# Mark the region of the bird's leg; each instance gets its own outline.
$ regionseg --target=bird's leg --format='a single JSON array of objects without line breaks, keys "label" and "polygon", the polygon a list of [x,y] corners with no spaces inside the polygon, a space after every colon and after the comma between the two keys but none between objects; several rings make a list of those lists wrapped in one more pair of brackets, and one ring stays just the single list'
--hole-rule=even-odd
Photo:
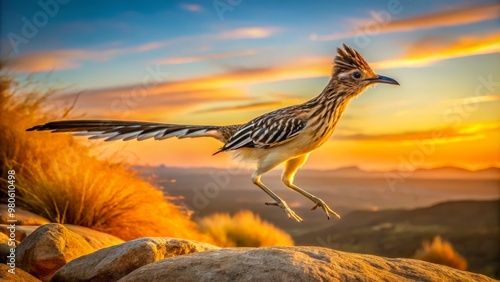
[{"label": "bird's leg", "polygon": [[268,205],[277,206],[281,208],[285,211],[289,218],[294,218],[296,221],[301,222],[304,220],[299,216],[290,208],[288,206],[286,203],[286,202],[279,198],[277,201],[278,202],[272,203],[267,202],[264,204]]},{"label": "bird's leg", "polygon": [[259,187],[264,191],[276,201],[275,203],[266,203],[266,205],[272,205],[277,206],[284,210],[287,215],[289,218],[293,218],[299,222],[303,222],[302,218],[297,215],[293,210],[289,208],[285,201],[283,200],[279,197],[261,182],[260,178],[262,176],[254,173],[254,175],[252,175],[252,179],[253,183]]},{"label": "bird's leg", "polygon": [[315,203],[315,206],[310,210],[315,210],[316,208],[321,207],[326,214],[327,218],[330,219],[330,214],[332,214],[336,216],[336,217],[340,219],[340,216],[334,211],[321,199],[311,194],[290,182],[288,183],[284,181],[285,185],[290,188],[298,192],[306,197]]},{"label": "bird's leg", "polygon": [[285,185],[291,189],[298,192],[306,197],[315,203],[315,206],[313,206],[312,211],[319,207],[321,207],[326,214],[328,219],[330,219],[330,214],[334,215],[340,219],[340,216],[334,211],[321,199],[313,195],[297,186],[293,184],[294,176],[298,169],[307,161],[308,154],[306,154],[290,160],[286,162],[284,170],[282,176],[282,180]]}]

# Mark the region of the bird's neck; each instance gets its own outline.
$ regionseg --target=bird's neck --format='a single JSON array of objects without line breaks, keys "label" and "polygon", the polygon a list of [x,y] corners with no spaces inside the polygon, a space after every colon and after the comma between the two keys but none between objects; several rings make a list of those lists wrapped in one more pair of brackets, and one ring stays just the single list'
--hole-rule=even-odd
[{"label": "bird's neck", "polygon": [[343,89],[341,85],[336,84],[335,81],[330,81],[321,94],[309,101],[305,103],[305,108],[309,109],[307,112],[311,121],[309,124],[311,131],[316,132],[314,140],[312,142],[313,146],[318,147],[328,140],[335,128],[337,123],[338,122],[348,103],[352,96],[338,90]]},{"label": "bird's neck", "polygon": [[322,92],[322,93],[306,103],[311,109],[317,109],[311,111],[313,117],[314,115],[325,113],[336,113],[331,115],[331,118],[327,119],[331,122],[336,122],[344,110],[348,103],[352,97],[356,96],[356,93],[348,93],[349,89],[334,79],[331,79],[330,81]]}]

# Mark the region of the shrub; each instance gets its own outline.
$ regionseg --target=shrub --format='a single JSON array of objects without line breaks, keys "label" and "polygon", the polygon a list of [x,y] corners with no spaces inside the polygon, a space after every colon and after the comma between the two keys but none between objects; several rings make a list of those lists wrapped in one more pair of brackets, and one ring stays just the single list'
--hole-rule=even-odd
[{"label": "shrub", "polygon": [[212,237],[216,244],[222,247],[256,247],[282,245],[293,245],[294,243],[290,235],[271,224],[263,220],[257,215],[254,214],[250,211],[246,210],[236,213],[233,217],[225,213],[218,213],[202,218],[199,222],[200,230],[206,233]]},{"label": "shrub", "polygon": [[[1,182],[6,182],[7,170],[14,169],[16,180],[16,205],[30,211],[45,217],[54,222],[76,224],[112,234],[125,240],[146,236],[165,236],[204,240],[209,237],[201,235],[187,212],[168,202],[161,191],[138,176],[126,163],[113,160],[109,157],[103,159],[92,156],[92,148],[77,141],[73,136],[66,134],[53,134],[45,132],[25,132],[27,128],[64,116],[68,113],[67,109],[60,111],[59,115],[45,111],[48,94],[54,91],[42,91],[43,87],[29,81],[21,84],[8,74],[0,73],[0,166]],[[1,189],[1,201],[6,202],[6,189]]]},{"label": "shrub", "polygon": [[455,251],[450,243],[444,240],[439,236],[435,236],[432,242],[424,241],[421,249],[417,250],[414,256],[414,258],[425,261],[448,266],[461,270],[467,270],[467,263],[465,259]]}]

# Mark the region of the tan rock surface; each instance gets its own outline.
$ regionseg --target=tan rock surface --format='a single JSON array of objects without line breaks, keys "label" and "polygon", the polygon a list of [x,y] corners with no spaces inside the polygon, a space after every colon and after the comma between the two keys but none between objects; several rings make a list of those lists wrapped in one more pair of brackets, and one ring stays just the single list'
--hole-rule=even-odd
[{"label": "tan rock surface", "polygon": [[90,228],[69,224],[63,225],[70,230],[81,236],[96,250],[120,244],[125,242],[125,241],[115,236],[102,232]]},{"label": "tan rock surface", "polygon": [[[81,236],[95,249],[99,249],[123,243],[125,241],[115,236],[92,229],[86,227],[69,224],[64,224],[65,227],[72,231]],[[16,240],[21,241],[41,226],[16,225],[15,233],[16,235]],[[8,236],[10,232],[7,225],[2,224],[0,227],[0,232]]]},{"label": "tan rock surface", "polygon": [[[39,227],[38,225],[36,226],[20,225],[16,224],[15,229],[15,238],[17,241],[21,241]],[[9,224],[0,224],[0,233],[6,234],[8,237],[10,234]]]},{"label": "tan rock surface", "polygon": [[[15,219],[17,220],[16,225],[43,225],[51,223],[48,219],[33,213],[17,207],[15,209]],[[5,204],[0,204],[0,224],[9,224],[8,219],[12,219],[8,211],[8,206]]]},{"label": "tan rock surface", "polygon": [[60,269],[54,276],[52,281],[116,281],[132,271],[145,265],[150,264],[163,259],[196,252],[202,252],[208,250],[218,249],[219,248],[209,244],[193,241],[169,238],[161,238],[143,238],[126,242],[122,244],[99,250],[93,253],[74,260]]},{"label": "tan rock surface", "polygon": [[119,280],[120,282],[161,281],[174,281],[178,282],[191,281],[306,281],[440,281],[495,281],[485,276],[458,270],[443,266],[411,259],[393,259],[368,255],[347,253],[319,247],[270,247],[266,248],[236,248],[215,250],[167,259],[143,266]]},{"label": "tan rock surface", "polygon": [[15,274],[10,273],[7,271],[11,268],[10,267],[4,264],[0,264],[0,281],[11,282],[39,282],[41,281],[30,274],[18,268],[15,269]]},{"label": "tan rock surface", "polygon": [[40,227],[22,241],[18,247],[16,253],[18,260],[17,266],[43,281],[49,281],[57,270],[72,260],[79,257],[93,252],[94,250],[85,239],[73,232],[67,229],[64,225],[52,223]]}]

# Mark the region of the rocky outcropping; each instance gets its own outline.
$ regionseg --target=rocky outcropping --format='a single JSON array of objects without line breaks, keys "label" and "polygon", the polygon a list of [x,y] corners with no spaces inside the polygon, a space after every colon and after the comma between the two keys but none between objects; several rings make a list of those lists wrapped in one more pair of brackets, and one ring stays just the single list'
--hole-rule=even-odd
[{"label": "rocky outcropping", "polygon": [[[23,240],[41,226],[52,223],[48,219],[20,208],[16,208],[15,219],[16,219],[15,238],[19,242]],[[65,227],[81,236],[95,249],[99,249],[119,244],[126,242],[125,241],[115,236],[86,227],[69,224],[64,224]],[[0,204],[0,233],[5,233],[8,237],[10,234],[9,224],[12,224],[7,220],[12,219],[9,214],[7,205],[3,204]]]},{"label": "rocky outcropping", "polygon": [[[125,241],[115,236],[95,230],[90,228],[74,225],[68,224],[63,224],[66,228],[82,237],[95,249],[99,249],[120,244],[125,242]],[[23,240],[41,226],[16,225],[15,232],[15,236],[16,240],[22,241]],[[10,235],[10,230],[8,225],[0,224],[0,233]]]},{"label": "rocky outcropping", "polygon": [[269,248],[245,249],[237,248],[216,250],[175,257],[148,264],[130,273],[118,281],[127,282],[174,281],[178,282],[191,281],[344,281],[470,281],[495,281],[485,276],[453,269],[448,267],[411,259],[393,259],[370,255],[354,254],[318,247],[267,247]]},{"label": "rocky outcropping", "polygon": [[[49,224],[40,227],[22,241],[17,250],[17,271],[32,281],[39,279],[43,281],[143,281],[147,282],[160,281],[350,281],[495,281],[485,276],[417,260],[389,258],[367,255],[347,253],[319,247],[278,247],[256,248],[231,248],[223,249],[204,243],[186,240],[169,238],[143,238],[96,250],[82,237],[60,224]],[[7,281],[11,281],[6,269],[0,269]]]},{"label": "rocky outcropping", "polygon": [[79,257],[93,252],[94,248],[85,240],[80,236],[69,230],[61,224],[48,224],[38,228],[21,242],[16,251],[18,260],[17,267],[24,270],[43,281],[49,281],[57,270],[72,260]]},{"label": "rocky outcropping", "polygon": [[168,258],[198,252],[217,249],[219,248],[209,244],[185,240],[169,238],[142,238],[119,245],[99,250],[91,254],[79,258],[72,261],[60,269],[54,276],[52,281],[116,281],[130,273],[130,272],[143,266],[149,264]]},{"label": "rocky outcropping", "polygon": [[95,230],[90,228],[74,225],[68,224],[63,225],[68,228],[70,231],[74,232],[84,238],[93,248],[97,250],[103,248],[105,248],[123,243],[126,242],[125,241],[115,236]]},{"label": "rocky outcropping", "polygon": [[39,282],[41,281],[30,274],[20,269],[15,269],[15,273],[9,273],[9,271],[10,267],[8,265],[4,264],[0,264],[0,281],[19,282]]},{"label": "rocky outcropping", "polygon": [[[43,225],[51,223],[48,219],[25,210],[18,207],[16,207],[15,212],[16,225]],[[8,206],[5,204],[0,204],[0,224],[10,224],[7,220],[12,219],[8,210]]]},{"label": "rocky outcropping", "polygon": [[[15,239],[19,241],[21,241],[39,227],[40,226],[30,226],[20,225],[16,224],[15,230],[14,235],[15,233]],[[7,224],[0,224],[0,233],[2,233],[8,236],[10,236],[11,230],[10,231],[10,226]]]}]

